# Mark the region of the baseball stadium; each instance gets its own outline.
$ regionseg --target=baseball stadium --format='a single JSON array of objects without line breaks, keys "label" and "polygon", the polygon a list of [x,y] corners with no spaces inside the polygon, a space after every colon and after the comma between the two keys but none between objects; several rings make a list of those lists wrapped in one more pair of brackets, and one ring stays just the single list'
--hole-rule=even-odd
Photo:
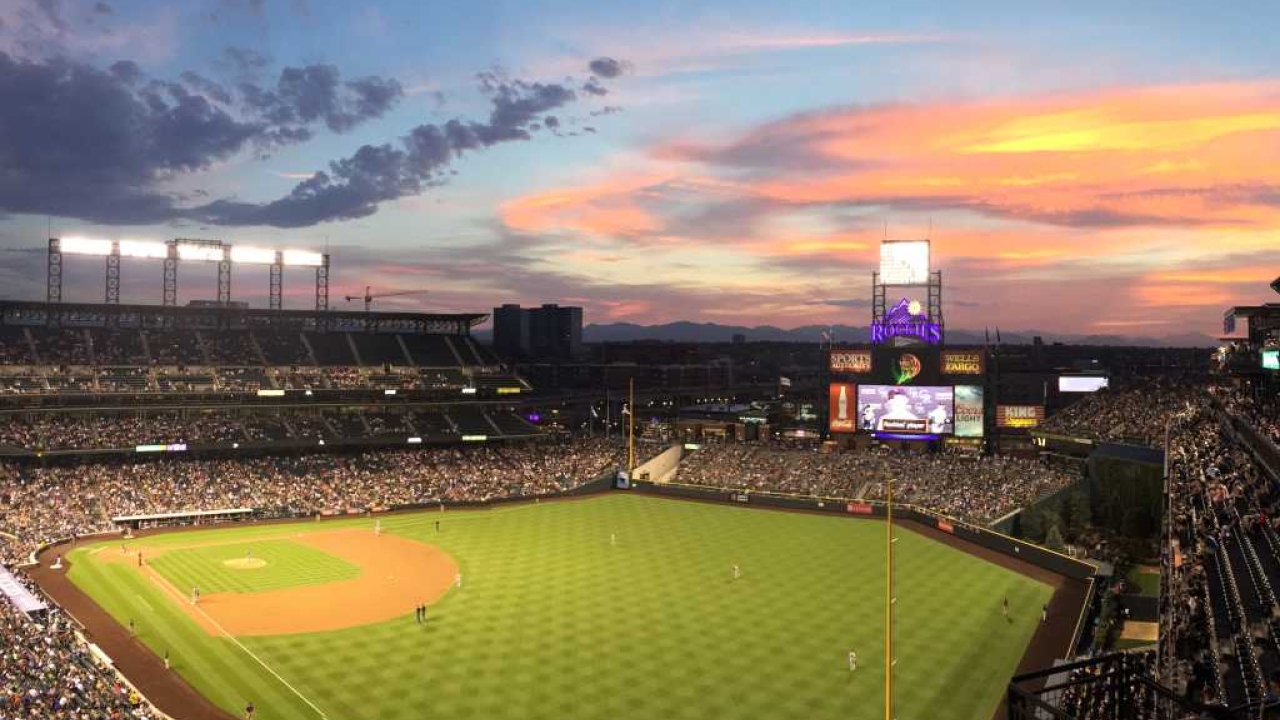
[{"label": "baseball stadium", "polygon": [[6,702],[21,717],[120,717],[179,720],[465,718],[1110,718],[1257,717],[1274,701],[1267,680],[1280,670],[1272,582],[1280,582],[1280,546],[1274,526],[1276,372],[1257,360],[1274,354],[1280,313],[1274,304],[1229,309],[1249,321],[1251,337],[1219,352],[946,343],[941,272],[928,267],[928,241],[885,241],[873,288],[869,342],[796,349],[734,343],[755,371],[665,362],[554,364],[505,357],[472,334],[486,314],[438,315],[327,308],[328,256],[305,255],[316,275],[316,310],[255,309],[229,302],[176,306],[176,260],[161,305],[62,302],[60,269],[87,241],[49,240],[47,301],[0,301],[0,514]]}]

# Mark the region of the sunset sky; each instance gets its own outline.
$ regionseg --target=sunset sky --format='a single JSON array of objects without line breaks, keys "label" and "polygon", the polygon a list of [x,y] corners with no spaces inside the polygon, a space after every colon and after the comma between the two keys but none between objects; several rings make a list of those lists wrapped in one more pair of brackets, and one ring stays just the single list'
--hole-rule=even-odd
[{"label": "sunset sky", "polygon": [[[336,296],[362,289],[429,289],[431,293],[384,303],[386,309],[486,312],[501,302],[581,304],[588,322],[696,320],[748,325],[865,324],[880,238],[929,238],[947,286],[947,321],[951,327],[1140,335],[1219,331],[1224,307],[1277,299],[1265,286],[1280,273],[1280,7],[1277,3],[1048,3],[654,2],[322,2],[318,0],[211,0],[165,3],[112,0],[0,0],[0,282],[2,298],[43,299],[44,254],[48,227],[55,236],[154,239],[197,237],[271,247],[330,248]],[[140,260],[125,264],[125,301],[159,302],[160,263]],[[68,260],[67,299],[101,300],[101,259]],[[266,272],[251,267],[235,277],[235,297],[265,305]],[[213,267],[184,269],[181,301],[212,294]],[[308,307],[312,281],[300,270],[286,274],[287,307]]]}]

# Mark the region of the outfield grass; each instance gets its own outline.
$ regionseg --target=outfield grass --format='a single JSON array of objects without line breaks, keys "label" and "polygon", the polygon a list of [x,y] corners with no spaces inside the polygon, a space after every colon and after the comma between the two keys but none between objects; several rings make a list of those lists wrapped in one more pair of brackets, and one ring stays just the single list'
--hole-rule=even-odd
[{"label": "outfield grass", "polygon": [[[147,563],[182,593],[196,586],[205,594],[221,592],[246,593],[262,592],[297,586],[331,583],[359,577],[360,567],[321,551],[289,540],[257,540],[169,550]],[[267,563],[262,568],[246,569],[228,567],[225,562],[251,558]]]},{"label": "outfield grass", "polygon": [[[261,720],[318,718],[318,713],[246,655],[251,651],[332,720],[443,718],[584,718],[654,720],[661,718],[881,718],[883,713],[883,523],[667,500],[616,493],[596,499],[465,512],[384,517],[382,530],[440,546],[456,558],[466,581],[435,604],[427,627],[401,620],[335,632],[242,639],[243,646],[207,636],[127,565],[96,562],[86,548],[73,552],[71,578],[121,621],[135,617],[143,641],[159,652],[168,649],[179,671],[196,687],[231,712],[253,699]],[[899,528],[894,677],[898,718],[988,720],[1036,627],[1051,587]],[[205,539],[248,541],[279,529],[243,527],[146,539],[183,545]],[[852,646],[859,653],[859,670],[849,673],[845,656]],[[1001,618],[1000,600],[1009,597],[1012,621]],[[731,579],[732,564],[742,567],[742,579]]]}]

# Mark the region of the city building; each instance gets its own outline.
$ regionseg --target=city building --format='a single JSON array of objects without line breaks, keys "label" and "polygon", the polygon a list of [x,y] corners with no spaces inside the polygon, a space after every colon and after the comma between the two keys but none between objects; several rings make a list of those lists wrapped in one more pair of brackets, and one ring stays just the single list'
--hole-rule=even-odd
[{"label": "city building", "polygon": [[506,304],[493,310],[494,338],[494,348],[501,356],[513,358],[567,360],[580,356],[582,343],[582,307],[564,307],[554,304],[546,304],[536,308],[523,308],[516,304]]}]

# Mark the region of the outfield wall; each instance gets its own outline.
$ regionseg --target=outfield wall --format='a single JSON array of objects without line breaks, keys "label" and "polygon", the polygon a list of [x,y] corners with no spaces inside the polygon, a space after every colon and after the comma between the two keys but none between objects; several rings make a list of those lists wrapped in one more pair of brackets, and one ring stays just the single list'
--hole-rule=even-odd
[{"label": "outfield wall", "polygon": [[[947,533],[982,547],[1029,563],[1054,573],[1076,580],[1087,580],[1097,572],[1093,565],[1033,544],[915,506],[894,503],[894,519],[912,522]],[[867,517],[886,517],[887,511],[885,503],[878,501],[855,501],[807,496],[785,495],[670,483],[660,484],[638,481],[633,483],[633,490],[643,493],[744,505]]]}]

